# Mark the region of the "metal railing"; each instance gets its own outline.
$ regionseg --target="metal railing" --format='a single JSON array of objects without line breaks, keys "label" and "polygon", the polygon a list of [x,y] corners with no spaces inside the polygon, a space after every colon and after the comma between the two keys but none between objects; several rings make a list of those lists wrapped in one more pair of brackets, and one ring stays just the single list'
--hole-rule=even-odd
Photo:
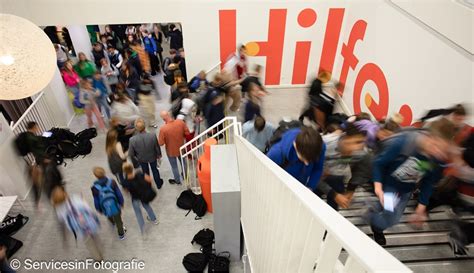
[{"label": "metal railing", "polygon": [[180,148],[180,158],[182,166],[184,170],[183,174],[186,187],[191,189],[198,195],[201,191],[198,176],[198,169],[197,169],[199,158],[204,154],[204,142],[210,138],[215,138],[218,142],[218,144],[231,144],[234,140],[234,135],[241,135],[242,133],[241,123],[237,121],[237,117],[225,117],[220,121],[207,129],[182,146]]},{"label": "metal railing", "polygon": [[[36,95],[33,102],[27,109],[16,123],[11,124],[11,128],[14,134],[17,135],[27,130],[27,123],[31,121],[35,121],[42,132],[46,131],[60,123],[56,118],[55,114],[51,110],[51,105],[47,101],[44,90]],[[24,158],[30,164],[34,162],[34,157],[30,154]]]},{"label": "metal railing", "polygon": [[[311,272],[343,272],[348,273],[371,272],[412,272],[409,269],[355,226],[267,157],[241,136],[234,136],[237,153],[241,191],[241,220],[247,253],[251,271],[255,273],[266,272],[296,272],[300,273]],[[343,248],[348,255],[345,261],[339,259]]]}]

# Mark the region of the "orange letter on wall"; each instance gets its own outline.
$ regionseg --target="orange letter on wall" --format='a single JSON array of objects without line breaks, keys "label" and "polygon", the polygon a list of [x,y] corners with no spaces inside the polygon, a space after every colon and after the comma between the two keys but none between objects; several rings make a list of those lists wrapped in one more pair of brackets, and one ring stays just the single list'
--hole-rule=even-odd
[{"label": "orange letter on wall", "polygon": [[219,10],[219,21],[220,53],[221,69],[223,68],[227,59],[231,54],[235,52],[237,46],[236,39],[236,10]]}]

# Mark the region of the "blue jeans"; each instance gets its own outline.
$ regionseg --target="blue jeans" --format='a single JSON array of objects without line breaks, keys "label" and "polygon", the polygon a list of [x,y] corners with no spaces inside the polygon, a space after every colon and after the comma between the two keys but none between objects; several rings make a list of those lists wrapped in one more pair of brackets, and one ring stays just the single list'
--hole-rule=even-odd
[{"label": "blue jeans", "polygon": [[98,106],[100,112],[103,109],[108,119],[112,118],[111,117],[110,110],[110,108],[107,101],[107,96],[105,95],[101,95],[103,96],[97,97],[96,102]]},{"label": "blue jeans", "polygon": [[178,161],[180,165],[180,162],[178,157],[172,157],[168,156],[168,159],[170,163],[172,170],[174,178],[177,183],[181,183],[181,176],[179,170],[178,163]]},{"label": "blue jeans", "polygon": [[388,193],[389,192],[395,193],[399,196],[399,201],[395,208],[393,212],[385,210],[382,206],[378,200],[375,212],[370,215],[370,222],[373,229],[378,232],[382,232],[386,229],[398,223],[403,213],[412,194],[411,192],[403,193],[399,193],[393,188],[389,186],[384,185],[383,188],[384,192]]},{"label": "blue jeans", "polygon": [[143,234],[144,228],[144,220],[140,205],[141,204],[147,213],[151,221],[155,221],[156,220],[156,216],[153,210],[149,204],[141,202],[141,201],[137,199],[133,199],[132,201],[132,205],[141,231]]},{"label": "blue jeans", "polygon": [[150,175],[150,167],[152,172],[154,180],[157,187],[159,189],[162,187],[163,183],[163,182],[161,179],[159,171],[157,167],[157,161],[152,161],[154,162],[144,163],[140,163],[140,165],[144,174]]}]

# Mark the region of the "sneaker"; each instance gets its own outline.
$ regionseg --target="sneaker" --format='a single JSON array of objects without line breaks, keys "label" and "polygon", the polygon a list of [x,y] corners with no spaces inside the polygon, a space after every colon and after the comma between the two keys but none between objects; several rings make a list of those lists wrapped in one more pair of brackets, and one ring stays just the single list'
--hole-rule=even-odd
[{"label": "sneaker", "polygon": [[120,235],[119,234],[119,239],[122,240],[124,240],[126,236],[125,236],[127,232],[127,230],[124,226],[123,230],[124,228],[124,234]]},{"label": "sneaker", "polygon": [[171,184],[176,184],[177,183],[174,179],[170,179],[167,181]]},{"label": "sneaker", "polygon": [[371,225],[371,228],[373,232],[373,237],[374,241],[378,243],[378,244],[382,246],[386,245],[386,239],[383,233],[384,232],[375,231],[373,227]]},{"label": "sneaker", "polygon": [[176,185],[182,185],[182,183],[180,182],[175,182]]},{"label": "sneaker", "polygon": [[146,219],[151,222],[155,225],[158,225],[159,223],[158,219],[154,220],[154,221],[149,218],[151,217],[147,216]]}]

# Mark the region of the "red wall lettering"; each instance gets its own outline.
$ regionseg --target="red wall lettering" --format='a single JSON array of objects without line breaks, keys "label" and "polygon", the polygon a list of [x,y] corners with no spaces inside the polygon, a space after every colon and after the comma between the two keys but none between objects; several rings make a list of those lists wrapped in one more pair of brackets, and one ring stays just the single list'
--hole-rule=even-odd
[{"label": "red wall lettering", "polygon": [[220,46],[220,50],[221,70],[224,66],[226,61],[230,54],[235,53],[237,45],[236,38],[236,10],[219,10],[219,24]]},{"label": "red wall lettering", "polygon": [[330,8],[329,12],[324,40],[323,48],[322,49],[319,68],[319,72],[322,70],[328,71],[332,73],[338,44],[339,44],[339,40],[345,9],[341,8],[331,9]]},{"label": "red wall lettering", "polygon": [[353,26],[347,43],[344,43],[342,47],[341,54],[344,59],[339,80],[342,84],[341,85],[341,90],[339,90],[342,94],[344,90],[342,88],[344,89],[347,78],[349,67],[354,70],[357,65],[359,60],[355,57],[354,53],[354,49],[356,44],[358,40],[363,40],[366,31],[367,23],[362,20],[358,20]]},{"label": "red wall lettering", "polygon": [[[308,66],[311,47],[312,41],[299,41],[296,43],[294,63],[293,68],[292,84],[303,84],[306,82],[306,78]],[[313,10],[308,8],[301,11],[298,16],[298,24],[302,27],[307,28],[312,26],[316,22],[317,16],[316,12]]]},{"label": "red wall lettering", "polygon": [[365,83],[370,80],[374,82],[377,87],[377,91],[379,95],[379,103],[376,103],[370,94],[367,93],[365,100],[367,106],[374,117],[378,120],[387,117],[389,99],[388,88],[387,82],[385,76],[379,67],[375,64],[371,63],[366,63],[361,69],[358,75],[354,85],[353,103],[354,111],[356,114],[361,112],[361,99],[362,89]]},{"label": "red wall lettering", "polygon": [[298,41],[296,44],[294,63],[293,69],[292,84],[304,84],[306,81],[307,70],[309,61],[309,57],[311,46],[311,41]]}]

